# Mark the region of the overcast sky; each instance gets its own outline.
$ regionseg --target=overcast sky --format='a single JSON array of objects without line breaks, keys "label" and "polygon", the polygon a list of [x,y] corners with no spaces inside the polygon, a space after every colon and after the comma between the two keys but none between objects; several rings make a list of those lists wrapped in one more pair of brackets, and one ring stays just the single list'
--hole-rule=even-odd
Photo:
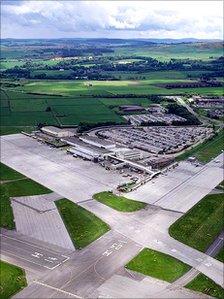
[{"label": "overcast sky", "polygon": [[72,37],[82,37],[133,38],[188,38],[223,39],[223,27],[222,23],[223,1],[107,1],[37,1],[1,0],[1,38],[49,38]]}]

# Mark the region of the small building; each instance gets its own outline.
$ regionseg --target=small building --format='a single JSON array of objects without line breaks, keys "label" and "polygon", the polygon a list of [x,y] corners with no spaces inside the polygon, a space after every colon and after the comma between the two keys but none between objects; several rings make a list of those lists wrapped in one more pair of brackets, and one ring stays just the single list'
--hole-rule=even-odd
[{"label": "small building", "polygon": [[187,159],[189,162],[196,162],[197,159],[195,158],[197,157],[191,156]]},{"label": "small building", "polygon": [[87,135],[83,136],[80,136],[80,140],[82,140],[84,142],[97,147],[106,149],[111,150],[115,148],[116,148],[116,144],[113,143],[104,139],[99,138],[95,136],[92,136]]},{"label": "small building", "polygon": [[149,164],[152,168],[153,169],[161,169],[168,166],[174,162],[174,158],[172,157],[155,157],[150,160]]},{"label": "small building", "polygon": [[57,138],[60,138],[74,136],[76,132],[75,129],[71,129],[70,127],[70,129],[54,127],[55,126],[46,126],[41,128],[41,131],[46,134]]}]

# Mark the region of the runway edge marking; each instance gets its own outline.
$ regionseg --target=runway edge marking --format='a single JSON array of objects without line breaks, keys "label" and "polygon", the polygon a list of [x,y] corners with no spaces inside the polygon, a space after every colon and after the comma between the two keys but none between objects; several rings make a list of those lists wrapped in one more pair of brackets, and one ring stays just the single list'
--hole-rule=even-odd
[{"label": "runway edge marking", "polygon": [[51,289],[55,291],[56,291],[72,296],[78,298],[83,298],[77,295],[63,290],[52,286],[41,282],[35,280],[34,283],[38,284]]}]

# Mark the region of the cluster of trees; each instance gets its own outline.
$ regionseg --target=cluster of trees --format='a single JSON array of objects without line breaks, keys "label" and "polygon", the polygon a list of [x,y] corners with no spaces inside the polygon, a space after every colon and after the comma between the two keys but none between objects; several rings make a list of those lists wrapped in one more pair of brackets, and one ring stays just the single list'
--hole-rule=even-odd
[{"label": "cluster of trees", "polygon": [[[169,61],[159,61],[156,59],[149,57],[144,57],[139,56],[137,60],[131,63],[120,64],[114,61],[118,57],[107,57],[101,56],[100,58],[98,53],[97,56],[93,56],[90,60],[86,56],[82,59],[63,60],[54,65],[44,65],[44,62],[38,63],[30,61],[26,62],[23,66],[11,68],[2,72],[2,75],[8,77],[32,78],[45,79],[79,79],[102,80],[118,80],[117,72],[125,72],[141,74],[150,71],[177,70],[182,71],[207,71],[204,75],[198,75],[207,80],[208,82],[208,78],[223,75],[224,69],[223,65],[224,57],[209,61],[178,59],[172,59]],[[66,57],[70,56],[80,55],[78,53],[80,50],[84,56],[87,49],[82,50],[80,49],[61,49]],[[69,70],[70,72],[65,74],[61,73],[62,74],[57,73],[53,76],[46,71],[49,70]],[[41,70],[43,72],[33,75],[36,70]],[[107,49],[97,49],[97,51],[110,51]],[[122,57],[122,59],[126,59],[131,58],[128,56],[126,57]],[[62,58],[63,55],[59,54]],[[73,51],[78,51],[77,53]]]},{"label": "cluster of trees", "polygon": [[167,84],[165,84],[165,86],[167,89],[180,88],[192,88],[209,87],[221,87],[222,85],[222,83],[214,80],[204,80],[200,79],[202,80],[195,82],[179,82]]},{"label": "cluster of trees", "polygon": [[175,114],[186,119],[188,121],[181,123],[182,122],[175,123],[175,122],[172,124],[181,125],[197,125],[201,124],[197,117],[190,113],[186,107],[179,105],[175,103],[172,103],[167,105],[167,109],[168,113]]},{"label": "cluster of trees", "polygon": [[119,122],[121,123],[115,122],[107,121],[109,122],[105,122],[89,123],[81,122],[78,127],[77,131],[78,133],[82,133],[95,128],[98,127],[110,126],[115,125],[119,125],[119,124],[121,125],[125,123],[123,122]]}]

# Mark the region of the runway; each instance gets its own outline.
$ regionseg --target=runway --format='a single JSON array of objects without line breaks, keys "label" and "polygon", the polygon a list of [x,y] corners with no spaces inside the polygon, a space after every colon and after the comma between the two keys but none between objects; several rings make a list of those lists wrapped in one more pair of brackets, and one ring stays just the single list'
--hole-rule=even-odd
[{"label": "runway", "polygon": [[16,233],[5,231],[7,230],[1,230],[0,239],[1,237],[1,255],[7,258],[15,260],[17,265],[21,264],[24,268],[35,272],[35,270],[39,271],[43,271],[45,269],[52,270],[56,268],[70,259],[70,257],[64,254],[62,249],[58,249],[62,251],[55,251],[55,247],[51,247],[49,244],[48,248],[45,243],[35,242],[35,240],[25,236],[21,239],[19,234],[17,237]]}]

